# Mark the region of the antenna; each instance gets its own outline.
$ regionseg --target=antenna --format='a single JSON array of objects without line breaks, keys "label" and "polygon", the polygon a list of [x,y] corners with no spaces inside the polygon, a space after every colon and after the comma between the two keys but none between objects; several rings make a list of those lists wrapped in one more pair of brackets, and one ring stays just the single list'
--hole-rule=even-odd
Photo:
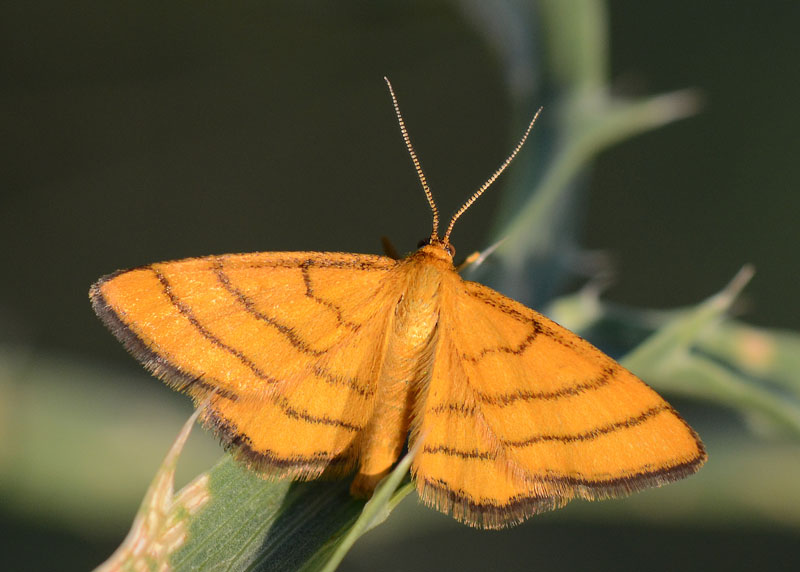
[{"label": "antenna", "polygon": [[383,77],[388,87],[392,100],[394,108],[404,141],[408,150],[433,214],[433,226],[431,236],[431,240],[438,239],[439,213],[421,166],[410,139],[401,113],[399,107],[397,99],[388,77]]},{"label": "antenna", "polygon": [[463,204],[453,216],[441,241],[449,244],[449,238],[455,223],[462,214],[481,196],[504,171],[520,151],[533,127],[533,126],[542,110],[541,106],[535,114],[523,136],[510,155],[486,182]]}]

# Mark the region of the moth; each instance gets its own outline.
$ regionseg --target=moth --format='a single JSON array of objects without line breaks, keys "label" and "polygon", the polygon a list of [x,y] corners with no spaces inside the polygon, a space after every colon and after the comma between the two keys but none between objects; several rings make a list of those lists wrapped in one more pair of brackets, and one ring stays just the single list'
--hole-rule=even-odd
[{"label": "moth", "polygon": [[457,211],[440,237],[439,213],[409,137],[391,83],[389,89],[402,134],[433,214],[432,234],[418,250],[401,259],[365,254],[318,252],[273,252],[212,256],[152,264],[102,277],[89,290],[93,309],[110,330],[147,369],[198,403],[211,398],[201,417],[238,460],[266,477],[300,479],[354,475],[351,492],[367,497],[396,461],[406,443],[424,439],[411,470],[421,501],[471,526],[494,529],[516,524],[537,513],[559,507],[574,498],[597,499],[613,497],[674,481],[697,471],[707,458],[702,442],[677,412],[646,384],[594,346],[535,311],[483,285],[462,279],[453,262],[455,251],[449,239],[456,221],[505,169],[521,148],[537,117],[506,161]]}]

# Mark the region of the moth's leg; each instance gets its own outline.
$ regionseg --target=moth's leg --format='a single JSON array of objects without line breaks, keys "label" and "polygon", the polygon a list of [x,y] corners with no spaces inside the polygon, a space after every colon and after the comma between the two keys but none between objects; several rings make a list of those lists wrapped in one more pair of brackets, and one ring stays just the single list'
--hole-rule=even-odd
[{"label": "moth's leg", "polygon": [[381,242],[383,250],[385,255],[394,260],[398,260],[402,258],[389,238],[385,236],[381,236]]},{"label": "moth's leg", "polygon": [[480,252],[474,252],[455,268],[459,272],[460,272],[471,265],[478,266],[500,246],[505,241],[504,237]]},{"label": "moth's leg", "polygon": [[481,253],[478,251],[476,251],[471,254],[462,262],[456,266],[456,271],[460,272],[477,261],[481,257]]}]

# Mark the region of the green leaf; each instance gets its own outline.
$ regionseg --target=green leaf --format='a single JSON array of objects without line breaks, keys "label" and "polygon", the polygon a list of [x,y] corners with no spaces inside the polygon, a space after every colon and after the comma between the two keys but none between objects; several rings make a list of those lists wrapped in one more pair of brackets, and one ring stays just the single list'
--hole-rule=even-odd
[{"label": "green leaf", "polygon": [[274,481],[266,480],[236,463],[228,455],[208,473],[210,501],[205,509],[193,520],[187,543],[170,559],[175,570],[251,569],[266,570],[299,570],[320,551],[325,552],[357,519],[364,505],[363,501],[352,498],[348,491],[349,482],[343,481],[292,482],[285,480]]},{"label": "green leaf", "polygon": [[97,568],[98,572],[121,570],[158,570],[167,568],[172,554],[186,542],[191,519],[209,502],[208,479],[206,475],[201,475],[175,495],[173,494],[175,469],[178,459],[193,426],[202,409],[200,406],[184,425],[152,481],[127,537],[111,557]]},{"label": "green leaf", "polygon": [[349,481],[318,482],[267,481],[237,464],[227,455],[207,476],[209,501],[202,511],[193,518],[187,541],[169,560],[175,570],[249,569],[266,570],[333,570],[359,536],[384,520],[401,499],[410,493],[413,488],[409,483],[397,490],[400,483],[407,475],[413,453],[408,454],[379,486],[371,500],[367,503],[349,496]]},{"label": "green leaf", "polygon": [[386,519],[391,510],[414,489],[407,477],[409,468],[416,450],[409,452],[392,472],[381,482],[369,502],[350,497],[348,481],[297,482],[265,480],[235,462],[228,454],[211,470],[200,475],[178,493],[173,495],[175,469],[180,453],[202,406],[186,422],[148,489],[128,536],[111,557],[99,567],[97,571],[150,569],[199,570],[333,570],[360,536]]}]

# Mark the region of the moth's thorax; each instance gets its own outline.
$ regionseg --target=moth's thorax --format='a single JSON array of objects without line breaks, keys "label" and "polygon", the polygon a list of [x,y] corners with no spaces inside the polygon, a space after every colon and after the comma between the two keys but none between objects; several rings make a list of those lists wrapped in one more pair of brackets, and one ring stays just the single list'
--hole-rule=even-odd
[{"label": "moth's thorax", "polygon": [[441,243],[433,243],[422,247],[402,261],[398,266],[398,270],[403,273],[404,291],[396,309],[395,329],[413,345],[426,343],[430,337],[438,319],[439,297],[443,280],[455,272],[451,255]]}]

